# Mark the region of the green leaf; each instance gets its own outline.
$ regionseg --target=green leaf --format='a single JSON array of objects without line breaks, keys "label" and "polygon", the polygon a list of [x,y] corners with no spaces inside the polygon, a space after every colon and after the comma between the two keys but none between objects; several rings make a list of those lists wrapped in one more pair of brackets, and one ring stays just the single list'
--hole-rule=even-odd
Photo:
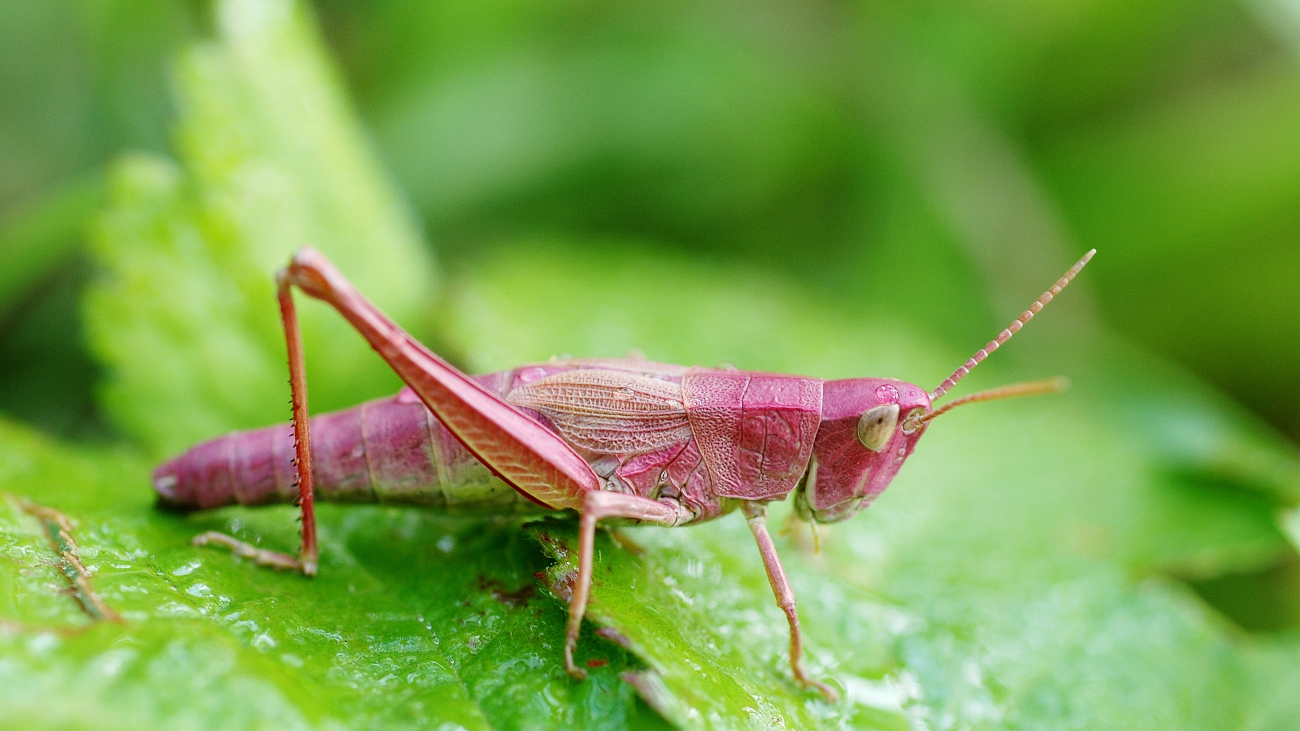
[{"label": "green leaf", "polygon": [[[1233,481],[1208,496],[1175,479],[1153,479],[1178,450],[1158,450],[1123,427],[1134,410],[1158,424],[1163,392],[1179,394],[1179,420],[1208,413],[1220,429],[1199,429],[1200,444],[1230,455],[1236,442],[1292,467],[1295,460],[1235,415],[1176,380],[1154,388],[1132,374],[1159,372],[1141,357],[1108,345],[1071,371],[1080,387],[1071,396],[959,410],[938,426],[891,491],[856,521],[833,528],[820,555],[800,533],[780,545],[801,603],[812,671],[843,687],[847,701],[833,708],[792,685],[784,659],[786,631],[743,523],[733,516],[691,530],[629,530],[647,550],[637,557],[602,540],[590,617],[609,632],[581,640],[578,661],[597,660],[592,679],[578,684],[562,674],[559,656],[565,605],[537,594],[530,578],[548,562],[514,524],[459,521],[415,511],[361,506],[324,506],[321,512],[324,561],[317,581],[277,574],[187,543],[199,531],[220,528],[283,551],[295,544],[289,509],[227,510],[183,518],[150,510],[144,466],[130,458],[70,453],[9,430],[1,487],[50,503],[80,520],[79,542],[97,552],[95,586],[128,623],[125,629],[102,625],[47,649],[49,633],[25,627],[13,634],[14,707],[36,720],[51,689],[89,675],[97,679],[67,718],[108,714],[130,701],[132,727],[188,723],[236,698],[252,699],[247,725],[434,725],[450,720],[468,727],[619,727],[643,721],[619,675],[628,670],[641,696],[671,721],[686,728],[906,728],[909,722],[948,727],[1130,727],[1216,728],[1290,719],[1286,692],[1300,668],[1300,645],[1285,639],[1259,647],[1227,631],[1185,588],[1150,572],[1189,555],[1220,571],[1288,551],[1263,490]],[[651,355],[691,362],[734,351],[741,365],[836,375],[940,369],[948,355],[886,322],[852,321],[774,278],[711,267],[694,260],[533,241],[505,252],[460,283],[451,313],[456,339],[483,366],[539,358],[553,346],[581,355],[615,355],[636,341]],[[571,525],[560,523],[532,528],[552,556],[571,555]],[[131,661],[122,680],[99,680],[103,664]],[[59,619],[17,607],[13,616],[27,625]],[[18,526],[9,541],[36,547],[35,528]],[[1216,514],[1213,533],[1186,517],[1207,511]],[[565,559],[547,582],[563,597]],[[143,648],[125,661],[110,653],[120,646]],[[160,678],[191,678],[194,684],[175,689]],[[1009,369],[992,362],[985,369],[1003,378]]]},{"label": "green leaf", "polygon": [[[379,170],[315,35],[305,9],[285,0],[267,3],[231,1],[216,4],[217,40],[190,48],[176,70],[180,107],[179,164],[154,157],[133,157],[119,164],[111,177],[112,206],[97,225],[95,252],[108,271],[87,296],[86,316],[93,349],[112,371],[103,396],[118,424],[157,455],[172,454],[203,438],[288,418],[288,393],[273,274],[299,246],[312,245],[327,254],[387,313],[420,332],[435,290],[434,270],[409,209]],[[395,390],[397,381],[341,319],[318,304],[302,306],[312,403],[329,410]]]}]

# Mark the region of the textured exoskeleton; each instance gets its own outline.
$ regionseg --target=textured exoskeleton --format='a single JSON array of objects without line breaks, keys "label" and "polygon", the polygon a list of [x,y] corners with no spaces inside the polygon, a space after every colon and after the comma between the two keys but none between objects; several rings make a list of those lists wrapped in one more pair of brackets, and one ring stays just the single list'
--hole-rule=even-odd
[{"label": "textured exoskeleton", "polygon": [[[965,397],[935,412],[931,403],[1008,338],[1072,279],[1092,255],[1091,251],[1014,323],[933,392],[889,377],[832,380],[719,368],[684,367],[641,360],[556,360],[474,377],[464,375],[417,343],[366,302],[320,254],[305,248],[279,276],[281,308],[289,344],[294,422],[227,435],[197,446],[154,470],[153,482],[161,501],[182,510],[299,501],[303,510],[303,549],[297,558],[258,549],[216,532],[197,537],[196,543],[218,542],[262,563],[312,574],[317,570],[313,499],[428,505],[459,513],[504,514],[570,509],[580,512],[579,576],[573,592],[565,649],[566,668],[576,677],[584,675],[571,661],[590,586],[593,530],[602,517],[674,527],[709,520],[741,507],[755,536],[774,591],[791,627],[790,661],[795,678],[833,697],[835,691],[805,674],[794,597],[766,527],[766,503],[794,495],[797,516],[821,523],[847,519],[872,502],[890,483],[934,417],[959,403],[1059,389],[1059,382],[1024,384]],[[307,420],[306,392],[291,284],[335,306],[408,383],[398,395]]]}]

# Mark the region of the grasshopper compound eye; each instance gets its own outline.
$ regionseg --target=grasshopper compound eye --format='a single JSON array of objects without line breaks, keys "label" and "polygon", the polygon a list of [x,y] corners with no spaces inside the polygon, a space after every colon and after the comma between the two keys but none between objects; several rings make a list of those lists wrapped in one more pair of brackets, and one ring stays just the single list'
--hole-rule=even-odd
[{"label": "grasshopper compound eye", "polygon": [[856,432],[858,439],[864,447],[873,452],[879,452],[888,444],[897,427],[899,414],[899,406],[896,402],[878,406],[869,410],[863,414],[858,423]]}]

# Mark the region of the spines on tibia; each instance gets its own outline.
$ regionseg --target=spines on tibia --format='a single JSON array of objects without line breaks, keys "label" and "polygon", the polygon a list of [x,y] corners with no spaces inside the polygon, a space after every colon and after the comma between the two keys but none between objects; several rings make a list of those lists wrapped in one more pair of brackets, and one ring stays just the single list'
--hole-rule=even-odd
[{"label": "spines on tibia", "polygon": [[[489,473],[409,391],[311,419],[313,471],[317,498],[324,501],[404,503],[440,507],[452,512],[510,513],[531,511],[532,503]],[[152,482],[162,504],[182,510],[206,509],[235,504],[254,505],[295,502],[297,495],[292,427],[288,423],[255,430],[232,433],[201,444],[154,469]]]}]

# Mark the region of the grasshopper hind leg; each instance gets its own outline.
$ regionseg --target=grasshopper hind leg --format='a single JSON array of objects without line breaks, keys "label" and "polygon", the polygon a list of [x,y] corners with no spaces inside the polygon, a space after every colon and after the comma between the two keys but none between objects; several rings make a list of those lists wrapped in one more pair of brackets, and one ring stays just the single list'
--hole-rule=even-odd
[{"label": "grasshopper hind leg", "polygon": [[349,321],[442,423],[482,463],[517,490],[550,509],[572,508],[580,511],[579,569],[570,606],[564,651],[566,672],[578,679],[586,676],[571,660],[590,592],[596,523],[603,518],[622,517],[671,526],[682,519],[676,506],[642,497],[602,491],[600,480],[587,462],[562,439],[425,348],[368,302],[320,253],[303,248],[279,276],[281,308],[290,345],[290,364],[293,388],[295,433],[300,436],[297,446],[304,538],[301,560],[303,573],[315,573],[316,548],[306,404],[301,352],[289,286],[295,286],[309,296],[327,302]]},{"label": "grasshopper hind leg", "polygon": [[590,592],[594,554],[594,531],[600,519],[619,517],[664,525],[675,525],[683,519],[676,505],[633,495],[601,491],[600,479],[583,458],[562,439],[425,348],[373,306],[319,252],[303,248],[277,276],[279,301],[288,345],[299,496],[302,519],[303,542],[298,558],[264,551],[222,534],[208,533],[198,538],[203,543],[218,543],[263,564],[315,575],[318,555],[305,378],[301,341],[291,288],[329,304],[348,320],[457,439],[482,463],[518,491],[550,509],[574,508],[580,512],[579,568],[570,605],[564,652],[566,672],[578,679],[586,675],[572,660]]},{"label": "grasshopper hind leg", "polygon": [[307,576],[315,576],[318,566],[318,549],[314,507],[314,489],[308,421],[307,391],[300,329],[291,290],[292,283],[283,271],[277,275],[277,292],[287,347],[291,390],[296,474],[302,530],[302,542],[298,557],[261,549],[223,533],[210,531],[195,537],[192,543],[197,546],[216,544],[227,547],[236,555],[251,559],[257,564],[281,570],[299,571]]}]

